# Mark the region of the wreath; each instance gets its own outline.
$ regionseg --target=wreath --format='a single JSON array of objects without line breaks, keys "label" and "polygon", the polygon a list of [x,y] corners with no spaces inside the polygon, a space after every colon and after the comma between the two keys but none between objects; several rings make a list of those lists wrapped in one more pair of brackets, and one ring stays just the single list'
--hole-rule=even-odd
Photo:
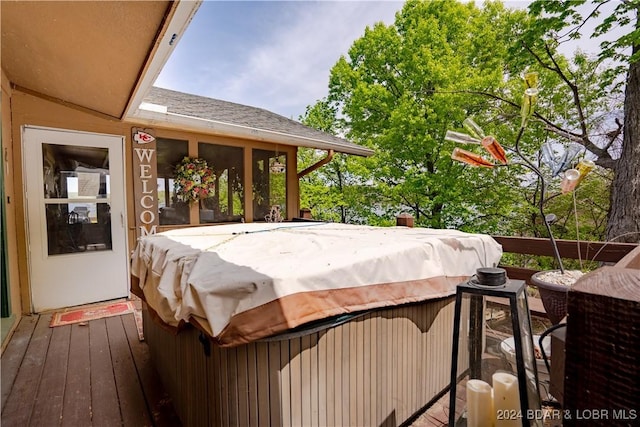
[{"label": "wreath", "polygon": [[215,176],[212,170],[207,164],[206,160],[192,157],[184,157],[182,161],[176,166],[175,171],[174,187],[177,197],[181,201],[193,202],[213,196],[215,191]]}]

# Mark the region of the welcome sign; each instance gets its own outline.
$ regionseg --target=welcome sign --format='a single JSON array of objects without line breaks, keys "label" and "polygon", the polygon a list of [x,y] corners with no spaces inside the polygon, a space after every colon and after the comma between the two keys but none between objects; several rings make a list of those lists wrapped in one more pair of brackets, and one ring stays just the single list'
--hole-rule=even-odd
[{"label": "welcome sign", "polygon": [[157,155],[156,140],[153,130],[133,127],[132,132],[133,167],[136,229],[137,238],[150,234],[155,234],[159,223],[158,214],[157,175]]}]

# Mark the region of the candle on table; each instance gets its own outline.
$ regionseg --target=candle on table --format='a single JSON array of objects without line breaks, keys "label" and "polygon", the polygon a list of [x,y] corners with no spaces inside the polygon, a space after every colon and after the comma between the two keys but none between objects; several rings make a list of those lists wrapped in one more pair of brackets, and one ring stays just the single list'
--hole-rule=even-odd
[{"label": "candle on table", "polygon": [[493,374],[492,378],[493,388],[493,395],[494,407],[497,415],[495,427],[517,427],[522,426],[522,417],[526,414],[521,414],[521,410],[517,377],[509,373],[503,372],[498,372]]},{"label": "candle on table", "polygon": [[481,380],[472,379],[467,382],[466,388],[467,408],[467,427],[493,427],[495,422],[495,414],[493,407],[492,389],[489,384]]}]

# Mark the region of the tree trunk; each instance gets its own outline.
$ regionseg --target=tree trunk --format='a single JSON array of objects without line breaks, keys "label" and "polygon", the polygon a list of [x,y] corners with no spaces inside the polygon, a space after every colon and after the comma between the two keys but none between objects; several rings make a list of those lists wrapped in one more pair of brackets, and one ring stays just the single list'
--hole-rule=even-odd
[{"label": "tree trunk", "polygon": [[[615,174],[611,190],[611,201],[607,227],[607,241],[614,240],[620,242],[640,242],[640,60],[630,64],[627,80],[624,107],[624,130],[622,154],[618,161],[614,170]],[[633,46],[633,53],[640,51],[640,45]]]}]

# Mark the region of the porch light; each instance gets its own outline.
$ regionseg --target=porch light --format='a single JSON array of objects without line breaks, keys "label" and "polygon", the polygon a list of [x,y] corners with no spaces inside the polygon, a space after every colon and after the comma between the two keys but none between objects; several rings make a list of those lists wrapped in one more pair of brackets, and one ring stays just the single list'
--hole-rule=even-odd
[{"label": "porch light", "polygon": [[[449,412],[449,426],[502,426],[521,425],[525,427],[542,425],[543,420],[538,382],[538,375],[525,282],[520,280],[511,280],[507,278],[505,270],[500,268],[480,268],[470,280],[457,285],[455,305]],[[508,364],[494,354],[500,354],[501,343],[489,343],[485,334],[485,296],[503,300],[511,319],[511,329],[515,350],[516,375],[512,375]],[[463,411],[456,410],[457,398],[456,393],[463,388],[464,392],[461,397],[467,399]],[[460,387],[465,379],[464,387]]]}]

